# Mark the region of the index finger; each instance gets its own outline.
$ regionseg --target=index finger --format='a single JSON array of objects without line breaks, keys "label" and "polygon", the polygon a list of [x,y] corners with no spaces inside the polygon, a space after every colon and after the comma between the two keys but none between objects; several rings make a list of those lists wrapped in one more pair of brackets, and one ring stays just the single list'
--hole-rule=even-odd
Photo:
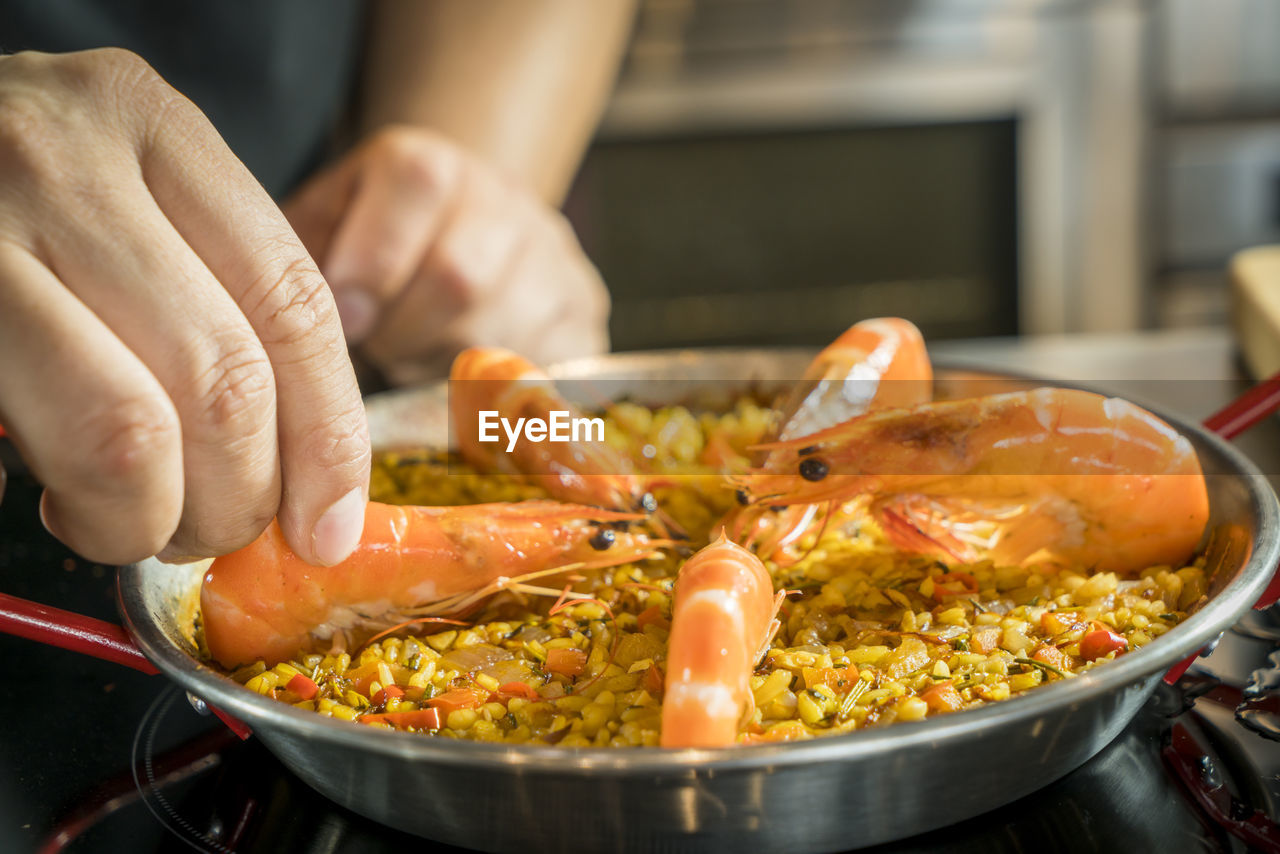
[{"label": "index finger", "polygon": [[314,564],[334,564],[346,558],[362,534],[371,458],[365,413],[332,296],[317,267],[272,200],[194,106],[184,100],[160,113],[140,153],[144,179],[165,214],[237,303],[264,346],[276,379],[283,492],[278,519],[286,539],[297,554]]}]

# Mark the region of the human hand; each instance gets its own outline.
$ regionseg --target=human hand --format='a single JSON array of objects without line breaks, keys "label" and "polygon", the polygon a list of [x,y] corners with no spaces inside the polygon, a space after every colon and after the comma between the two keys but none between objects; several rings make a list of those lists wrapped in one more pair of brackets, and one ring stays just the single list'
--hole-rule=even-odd
[{"label": "human hand", "polygon": [[158,553],[169,559],[221,554],[248,543],[277,515],[288,543],[306,560],[334,564],[354,547],[361,531],[371,459],[365,418],[332,297],[314,264],[274,204],[199,111],[132,53],[109,49],[62,55],[24,53],[0,58],[0,420],[45,490],[40,512],[49,530],[84,557],[107,563],[127,563]]},{"label": "human hand", "polygon": [[283,208],[333,288],[349,343],[395,384],[409,384],[446,375],[453,357],[466,346],[502,345],[541,363],[607,350],[608,293],[563,217],[523,190],[507,183],[472,155],[433,132],[411,127],[392,127],[373,136],[330,169],[313,178]]}]

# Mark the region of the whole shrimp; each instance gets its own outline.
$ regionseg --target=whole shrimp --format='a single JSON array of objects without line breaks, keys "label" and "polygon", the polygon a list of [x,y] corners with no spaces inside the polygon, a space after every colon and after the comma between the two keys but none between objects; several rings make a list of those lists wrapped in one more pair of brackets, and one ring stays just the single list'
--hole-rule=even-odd
[{"label": "whole shrimp", "polygon": [[[912,406],[928,402],[932,397],[932,368],[922,335],[914,324],[904,319],[891,317],[862,320],[850,327],[815,357],[799,382],[777,406],[778,420],[774,436],[783,442],[802,438],[878,409]],[[817,504],[797,505],[771,510],[757,503],[731,512],[723,521],[738,541],[745,543],[763,557],[768,557],[795,540],[817,523],[823,509]],[[763,468],[785,464],[783,448],[764,459]]]},{"label": "whole shrimp", "polygon": [[772,444],[766,466],[737,480],[751,503],[781,505],[846,500],[865,494],[892,539],[905,548],[930,543],[959,560],[971,557],[948,547],[950,543],[972,546],[996,560],[1018,563],[1041,561],[1119,571],[1186,561],[1198,545],[1208,520],[1207,490],[1199,461],[1189,441],[1156,416],[1127,401],[1071,389],[1045,388],[870,413],[807,437]]},{"label": "whole shrimp", "polygon": [[409,616],[462,612],[486,596],[524,580],[571,570],[612,566],[651,556],[659,543],[641,533],[615,529],[610,523],[634,520],[636,515],[550,501],[529,501],[517,503],[438,507],[396,506],[369,502],[361,543],[346,561],[326,568],[307,565],[288,548],[275,522],[251,545],[213,561],[204,579],[200,597],[204,634],[211,656],[227,668],[263,659],[270,666],[341,632],[391,625]]},{"label": "whole shrimp", "polygon": [[477,347],[459,353],[451,368],[449,403],[455,434],[455,445],[465,460],[481,471],[523,475],[528,480],[544,487],[552,497],[565,501],[629,511],[638,510],[651,514],[658,505],[627,459],[602,442],[519,442],[509,454],[501,443],[480,442],[480,412],[496,411],[508,419],[536,417],[546,419],[552,411],[566,411],[572,419],[581,413],[559,394],[548,374],[522,356],[500,348]]},{"label": "whole shrimp", "polygon": [[697,552],[680,568],[675,587],[662,714],[661,745],[665,747],[714,747],[734,744],[742,722],[753,710],[749,679],[752,668],[765,651],[779,625],[774,618],[782,597],[774,594],[772,579],[757,556],[726,539],[722,532],[719,539]]}]

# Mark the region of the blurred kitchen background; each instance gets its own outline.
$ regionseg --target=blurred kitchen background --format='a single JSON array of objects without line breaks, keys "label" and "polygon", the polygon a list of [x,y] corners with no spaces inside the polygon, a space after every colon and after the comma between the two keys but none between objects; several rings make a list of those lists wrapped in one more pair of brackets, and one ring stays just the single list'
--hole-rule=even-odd
[{"label": "blurred kitchen background", "polygon": [[1227,320],[1226,260],[1238,248],[1280,240],[1280,3],[1275,0],[643,0],[633,41],[613,102],[566,209],[613,292],[615,349],[706,344],[819,344],[861,317],[899,313],[916,321],[930,338],[1216,325]]}]

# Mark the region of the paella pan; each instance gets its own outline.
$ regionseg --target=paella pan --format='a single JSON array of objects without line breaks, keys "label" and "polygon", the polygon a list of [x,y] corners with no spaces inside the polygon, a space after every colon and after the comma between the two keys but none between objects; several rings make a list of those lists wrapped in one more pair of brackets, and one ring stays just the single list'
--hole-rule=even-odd
[{"label": "paella pan", "polygon": [[[813,741],[674,751],[643,747],[626,751],[448,740],[394,732],[374,732],[247,692],[201,659],[192,637],[193,595],[206,566],[174,569],[147,562],[121,572],[121,601],[130,631],[150,658],[186,688],[249,722],[268,746],[308,782],[335,799],[381,821],[437,839],[492,850],[539,848],[766,847],[791,850],[837,850],[905,836],[979,813],[1039,787],[1080,764],[1119,732],[1169,665],[1204,645],[1249,606],[1268,580],[1277,555],[1275,502],[1263,478],[1237,452],[1196,428],[1166,416],[1193,444],[1207,475],[1212,529],[1222,531],[1222,546],[1204,566],[1206,601],[1184,623],[1131,653],[1070,680],[1042,686],[1015,701]],[[633,399],[654,407],[682,397],[699,381],[744,392],[799,374],[808,358],[796,353],[733,351],[612,357],[562,366],[557,376],[589,379],[593,397]],[[377,442],[383,447],[421,446],[443,437],[442,389],[397,394],[369,405]]]}]

